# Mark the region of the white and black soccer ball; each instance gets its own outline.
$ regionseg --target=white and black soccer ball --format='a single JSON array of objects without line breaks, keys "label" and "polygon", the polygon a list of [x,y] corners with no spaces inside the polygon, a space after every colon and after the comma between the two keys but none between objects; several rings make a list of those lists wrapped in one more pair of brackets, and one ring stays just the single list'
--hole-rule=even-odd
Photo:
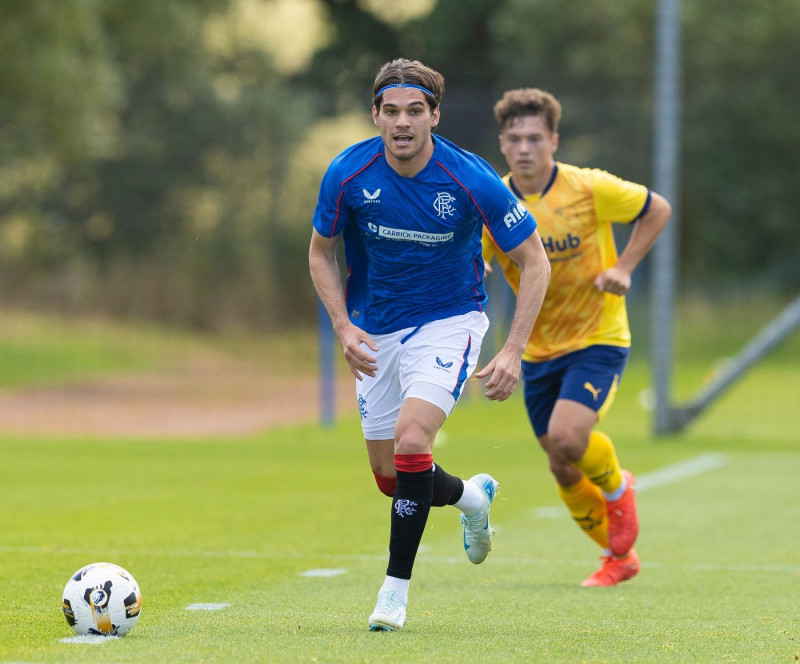
[{"label": "white and black soccer ball", "polygon": [[71,576],[64,589],[63,596],[63,612],[68,623],[79,635],[123,636],[131,630],[139,619],[142,606],[142,596],[137,583],[132,575],[120,566],[112,563],[98,562],[83,567]]}]

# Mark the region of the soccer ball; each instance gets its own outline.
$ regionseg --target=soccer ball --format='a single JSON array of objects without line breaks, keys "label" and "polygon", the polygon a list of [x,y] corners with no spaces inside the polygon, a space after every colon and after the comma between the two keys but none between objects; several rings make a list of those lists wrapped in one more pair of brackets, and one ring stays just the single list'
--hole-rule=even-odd
[{"label": "soccer ball", "polygon": [[129,632],[138,621],[142,606],[142,596],[137,583],[131,574],[121,567],[112,563],[100,562],[83,567],[73,574],[65,586],[63,594],[63,612],[69,625],[80,635],[122,636]]}]

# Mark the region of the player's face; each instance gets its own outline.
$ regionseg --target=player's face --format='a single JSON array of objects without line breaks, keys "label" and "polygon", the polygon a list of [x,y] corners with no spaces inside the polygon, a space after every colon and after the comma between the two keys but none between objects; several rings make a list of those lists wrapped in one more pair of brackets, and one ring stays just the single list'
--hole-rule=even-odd
[{"label": "player's face", "polygon": [[372,113],[374,122],[379,129],[387,152],[387,160],[393,168],[404,175],[414,175],[426,165],[433,151],[431,136],[432,130],[439,122],[439,108],[431,110],[423,92],[412,88],[391,88],[383,93],[381,106],[379,111],[373,106]]},{"label": "player's face", "polygon": [[543,115],[517,117],[511,124],[503,128],[499,136],[500,148],[513,175],[520,179],[532,179],[549,173],[553,165],[553,156],[557,149],[558,143],[558,134],[550,131]]}]

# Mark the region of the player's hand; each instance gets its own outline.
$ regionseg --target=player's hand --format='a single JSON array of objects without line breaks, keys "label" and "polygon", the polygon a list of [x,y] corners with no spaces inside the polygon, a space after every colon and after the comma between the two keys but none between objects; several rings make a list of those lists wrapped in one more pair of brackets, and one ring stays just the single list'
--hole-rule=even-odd
[{"label": "player's hand", "polygon": [[347,328],[337,333],[346,360],[351,372],[358,380],[362,380],[364,375],[374,377],[378,368],[376,359],[365,350],[363,346],[367,347],[371,350],[377,352],[379,348],[367,333],[350,323]]},{"label": "player's hand", "polygon": [[485,385],[486,390],[484,396],[491,400],[504,401],[512,395],[519,380],[520,372],[520,358],[516,353],[512,353],[502,349],[484,368],[474,374],[477,379],[489,378]]},{"label": "player's hand", "polygon": [[605,292],[620,296],[627,294],[631,286],[631,275],[621,268],[614,266],[597,275],[594,281],[594,285],[599,292]]}]

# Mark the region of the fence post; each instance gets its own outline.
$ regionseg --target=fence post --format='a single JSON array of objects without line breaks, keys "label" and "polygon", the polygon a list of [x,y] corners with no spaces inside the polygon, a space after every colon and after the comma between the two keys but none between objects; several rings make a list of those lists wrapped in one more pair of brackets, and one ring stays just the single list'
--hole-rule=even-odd
[{"label": "fence post", "polygon": [[317,297],[318,307],[318,335],[319,357],[319,381],[320,425],[327,427],[332,426],[335,421],[335,401],[336,391],[335,368],[335,337],[331,321],[325,308],[320,299]]}]

